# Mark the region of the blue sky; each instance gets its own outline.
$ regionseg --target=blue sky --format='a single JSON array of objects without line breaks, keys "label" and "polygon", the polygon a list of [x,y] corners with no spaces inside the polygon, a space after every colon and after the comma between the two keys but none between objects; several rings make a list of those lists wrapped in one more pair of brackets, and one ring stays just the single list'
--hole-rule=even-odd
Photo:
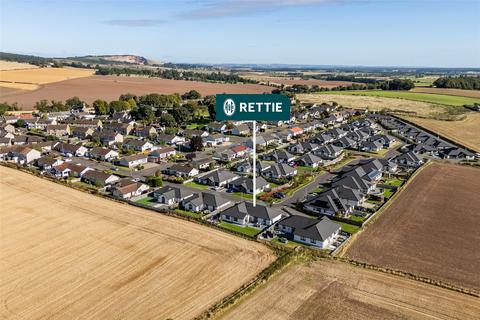
[{"label": "blue sky", "polygon": [[76,0],[71,1],[63,0],[0,0],[0,50],[4,51],[49,56],[66,56],[96,54],[136,54],[161,61],[209,63],[270,63],[336,65],[406,66],[466,67],[480,67],[480,1],[390,0],[170,0],[163,1],[143,0]]}]

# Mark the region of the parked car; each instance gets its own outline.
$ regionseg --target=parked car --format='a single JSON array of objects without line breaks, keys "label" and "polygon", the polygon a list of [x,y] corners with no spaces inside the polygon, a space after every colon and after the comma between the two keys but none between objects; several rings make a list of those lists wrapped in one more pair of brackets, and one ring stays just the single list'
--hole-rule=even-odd
[{"label": "parked car", "polygon": [[284,194],[281,192],[276,192],[273,194],[274,198],[280,199],[285,198],[285,194]]}]

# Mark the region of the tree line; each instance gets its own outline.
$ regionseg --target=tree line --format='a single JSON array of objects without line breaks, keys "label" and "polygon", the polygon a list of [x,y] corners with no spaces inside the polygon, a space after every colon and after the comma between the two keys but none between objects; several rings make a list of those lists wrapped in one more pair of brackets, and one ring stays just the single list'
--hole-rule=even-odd
[{"label": "tree line", "polygon": [[99,66],[96,72],[97,75],[138,75],[142,76],[176,80],[184,80],[195,81],[212,82],[235,83],[258,83],[258,81],[244,78],[232,73],[212,72],[181,71],[174,69],[152,69],[138,68],[116,67],[101,67]]},{"label": "tree line", "polygon": [[433,85],[438,88],[451,88],[469,90],[480,90],[480,76],[459,76],[457,77],[441,77],[434,81]]},{"label": "tree line", "polygon": [[11,104],[4,102],[5,103],[0,103],[0,115],[4,115],[6,112],[11,111],[16,111],[21,110],[16,103]]}]

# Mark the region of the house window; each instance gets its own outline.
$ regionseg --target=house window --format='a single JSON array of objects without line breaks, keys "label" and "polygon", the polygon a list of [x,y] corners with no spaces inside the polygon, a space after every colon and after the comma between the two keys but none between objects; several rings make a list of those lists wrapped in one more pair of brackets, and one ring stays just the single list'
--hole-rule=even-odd
[{"label": "house window", "polygon": [[313,239],[310,239],[311,244],[312,243],[313,243],[317,242]]},{"label": "house window", "polygon": [[234,221],[237,222],[239,220],[236,218],[234,218]]},{"label": "house window", "polygon": [[300,238],[301,241],[306,241],[306,238],[302,236]]}]

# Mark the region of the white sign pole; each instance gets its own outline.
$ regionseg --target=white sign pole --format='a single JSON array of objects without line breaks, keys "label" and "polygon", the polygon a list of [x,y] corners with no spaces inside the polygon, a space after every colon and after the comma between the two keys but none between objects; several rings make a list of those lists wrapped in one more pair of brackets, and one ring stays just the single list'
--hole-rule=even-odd
[{"label": "white sign pole", "polygon": [[252,121],[253,123],[253,205],[255,208],[256,204],[256,159],[256,121]]}]

